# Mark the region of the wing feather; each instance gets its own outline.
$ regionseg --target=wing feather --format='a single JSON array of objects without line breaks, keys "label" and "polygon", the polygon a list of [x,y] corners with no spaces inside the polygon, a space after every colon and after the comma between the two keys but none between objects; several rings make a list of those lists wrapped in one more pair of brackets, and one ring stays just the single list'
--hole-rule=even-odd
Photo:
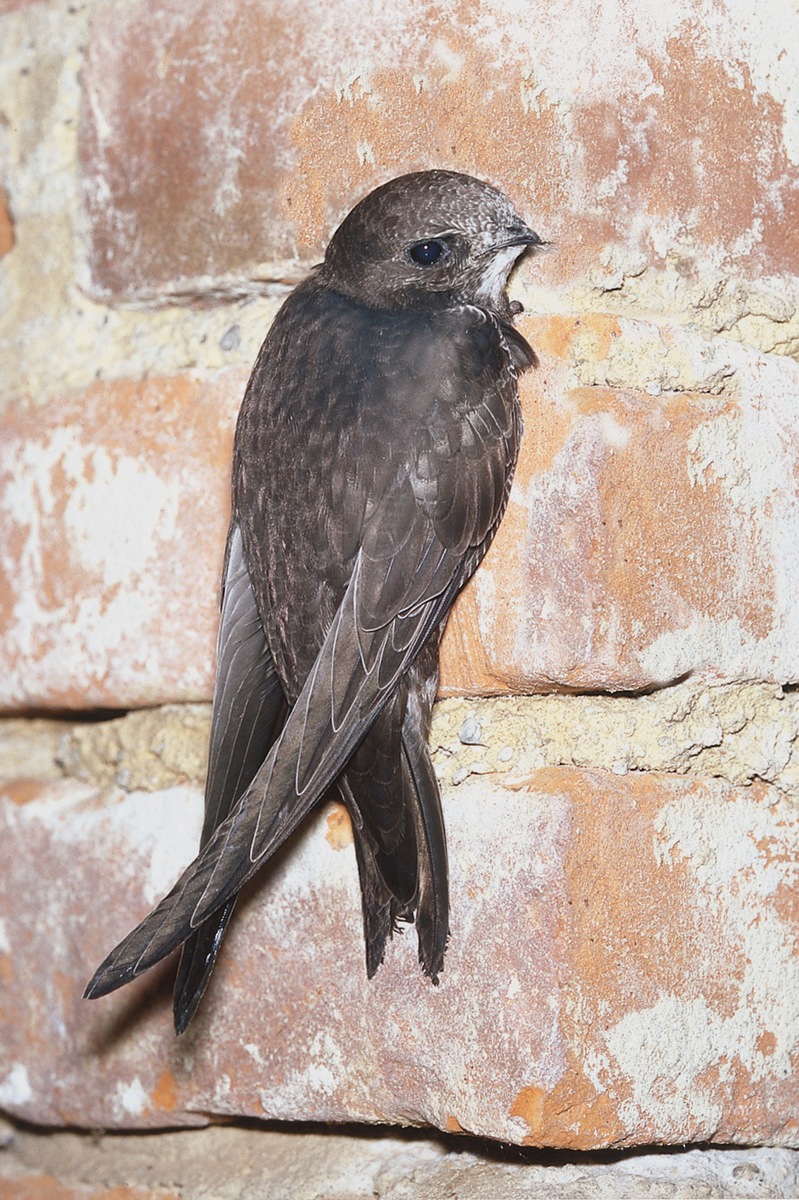
[{"label": "wing feather", "polygon": [[[219,824],[229,815],[234,804],[255,775],[286,715],[287,708],[257,611],[250,578],[243,556],[241,535],[235,520],[229,530],[226,552],[213,705],[201,848],[207,844]],[[189,936],[183,946],[174,986],[173,1007],[176,1032],[186,1029],[206,989],[235,906],[235,895]]]}]

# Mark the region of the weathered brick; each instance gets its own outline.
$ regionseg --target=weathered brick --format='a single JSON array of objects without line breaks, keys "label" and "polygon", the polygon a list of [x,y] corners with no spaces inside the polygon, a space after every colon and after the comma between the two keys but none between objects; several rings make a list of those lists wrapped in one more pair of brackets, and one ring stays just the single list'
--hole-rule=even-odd
[{"label": "weathered brick", "polygon": [[761,40],[728,1],[711,27],[700,28],[689,5],[676,5],[657,20],[641,20],[637,0],[625,0],[618,21],[585,22],[573,10],[489,6],[479,12],[441,0],[384,5],[310,6],[295,0],[276,6],[267,0],[187,0],[175,7],[136,1],[97,12],[83,76],[81,154],[91,276],[96,293],[123,298],[152,297],[222,284],[236,291],[263,277],[295,277],[299,265],[315,260],[332,228],[357,198],[392,174],[420,167],[448,166],[485,176],[505,187],[562,251],[537,266],[537,279],[573,280],[595,265],[599,247],[615,246],[637,258],[636,272],[675,258],[685,276],[697,260],[757,276],[798,270],[799,244],[792,235],[799,206],[799,174],[788,150],[780,82],[765,92]]},{"label": "weathered brick", "polygon": [[[651,395],[644,377],[637,391],[613,385],[619,359],[631,354],[669,369],[674,344],[684,350],[688,335],[635,322],[589,317],[526,319],[522,325],[541,354],[541,368],[522,381],[526,435],[509,508],[489,556],[455,607],[442,647],[442,688],[449,695],[561,689],[638,689],[671,682],[688,673],[713,679],[795,682],[799,675],[799,505],[797,491],[799,366],[789,360],[763,356],[732,342],[700,343],[695,366],[681,364],[698,390]],[[210,378],[195,376],[100,384],[40,409],[10,409],[4,414],[0,464],[0,526],[3,530],[0,705],[5,708],[131,707],[210,697],[222,551],[229,504],[231,430],[246,374],[233,369]],[[644,346],[654,338],[662,350],[660,359]],[[589,378],[581,377],[582,361],[591,362]]]},{"label": "weathered brick", "polygon": [[41,2],[41,0],[0,0],[0,16],[10,13],[22,8]]},{"label": "weathered brick", "polygon": [[3,434],[0,449],[0,525],[3,529],[0,584],[3,641],[0,707],[15,708],[125,707],[203,698],[211,692],[221,559],[229,508],[230,461],[233,425],[246,375],[234,370],[210,378],[184,377],[98,384],[86,392],[60,397],[45,409],[9,408],[2,415]]},{"label": "weathered brick", "polygon": [[[587,314],[582,317],[529,319],[523,327],[541,355],[541,370],[523,380],[525,435],[509,509],[488,556],[453,613],[441,654],[445,690],[522,691],[566,687],[591,690],[641,689],[675,680],[688,673],[714,678],[793,681],[799,678],[799,594],[793,582],[799,574],[799,436],[794,415],[799,392],[799,369],[793,361],[764,356],[722,339],[692,348],[688,332]],[[656,393],[604,384],[618,372],[618,360],[637,353],[654,376],[666,364],[696,380],[697,390]],[[574,386],[586,361],[590,386]]]},{"label": "weathered brick", "polygon": [[0,1179],[0,1200],[178,1200],[177,1192],[160,1188],[153,1189],[126,1185],[109,1186],[80,1183],[72,1185],[61,1182],[50,1174],[37,1173],[18,1176],[14,1179]]},{"label": "weathered brick", "polygon": [[419,972],[413,933],[396,938],[374,980],[365,977],[356,866],[344,810],[331,806],[315,818],[247,894],[196,1023],[181,1040],[171,1033],[168,965],[103,1001],[83,1002],[80,990],[100,957],[164,892],[196,848],[201,804],[194,788],[125,795],[71,782],[5,790],[0,812],[6,868],[0,878],[5,996],[0,1025],[0,1103],[5,1110],[32,1122],[122,1129],[199,1124],[215,1116],[420,1123],[522,1143],[577,1148],[697,1141],[798,1145],[799,964],[796,896],[799,828],[796,808],[765,784],[740,789],[712,780],[546,768],[506,786],[488,775],[444,791],[452,877],[452,935],[441,985],[435,989]]}]

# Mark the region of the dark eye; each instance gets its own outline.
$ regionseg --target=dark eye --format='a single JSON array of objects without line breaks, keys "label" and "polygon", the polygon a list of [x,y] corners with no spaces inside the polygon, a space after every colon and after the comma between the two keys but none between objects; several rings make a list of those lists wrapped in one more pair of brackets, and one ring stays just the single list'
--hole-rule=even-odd
[{"label": "dark eye", "polygon": [[433,239],[414,244],[409,249],[410,256],[417,265],[424,266],[432,265],[441,260],[447,250],[443,241]]}]

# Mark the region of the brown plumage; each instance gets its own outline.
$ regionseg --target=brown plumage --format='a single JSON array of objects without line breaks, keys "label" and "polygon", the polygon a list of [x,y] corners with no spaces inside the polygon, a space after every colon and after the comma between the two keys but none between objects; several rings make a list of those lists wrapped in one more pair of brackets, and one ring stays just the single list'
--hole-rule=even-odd
[{"label": "brown plumage", "polygon": [[372,192],[351,212],[331,239],[323,264],[287,298],[259,354],[238,417],[233,466],[233,514],[227,546],[204,826],[200,853],[159,906],[108,955],[85,992],[98,997],[130,981],[183,943],[174,1001],[176,1030],[184,1030],[203,995],[240,887],[259,869],[325,795],[339,794],[352,818],[363,901],[367,973],[375,973],[397,921],[416,921],[421,966],[435,983],[442,968],[448,933],[447,857],[441,803],[426,741],[437,683],[439,640],[452,603],[483,557],[505,509],[521,436],[516,377],[536,359],[514,326],[505,288],[514,260],[538,239],[500,192],[466,175],[432,170],[401,177]]}]

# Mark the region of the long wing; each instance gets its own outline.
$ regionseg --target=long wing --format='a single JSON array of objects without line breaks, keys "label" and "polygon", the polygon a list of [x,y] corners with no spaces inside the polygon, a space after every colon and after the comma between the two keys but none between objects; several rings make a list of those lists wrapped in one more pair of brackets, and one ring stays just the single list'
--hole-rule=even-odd
[{"label": "long wing", "polygon": [[371,632],[358,622],[358,592],[368,584],[362,555],[346,595],[309,678],[272,749],[231,815],[221,824],[199,856],[155,910],[115,948],[97,970],[84,995],[94,998],[116,989],[154,965],[184,941],[217,910],[231,899],[258,868],[293,832],[333,782],[391,694],[398,678],[447,610],[456,587],[451,556],[439,552],[429,556],[438,568],[429,570],[429,586],[434,595],[423,596],[386,626]]},{"label": "long wing", "polygon": [[[284,721],[288,710],[263,630],[243,553],[240,529],[234,519],[228,534],[217,657],[217,668],[213,702],[208,771],[205,792],[205,816],[200,845],[204,848],[256,775]],[[186,1029],[205,991],[236,902],[233,896],[192,933],[183,946],[174,989],[173,1006],[176,1032]]]},{"label": "long wing", "polygon": [[447,855],[440,796],[427,744],[432,703],[437,681],[437,648],[427,644],[349,761],[337,784],[351,817],[360,878],[368,976],[373,976],[384,957],[386,945],[400,921],[416,921],[421,967],[435,983],[441,970],[448,936],[448,896]]}]

